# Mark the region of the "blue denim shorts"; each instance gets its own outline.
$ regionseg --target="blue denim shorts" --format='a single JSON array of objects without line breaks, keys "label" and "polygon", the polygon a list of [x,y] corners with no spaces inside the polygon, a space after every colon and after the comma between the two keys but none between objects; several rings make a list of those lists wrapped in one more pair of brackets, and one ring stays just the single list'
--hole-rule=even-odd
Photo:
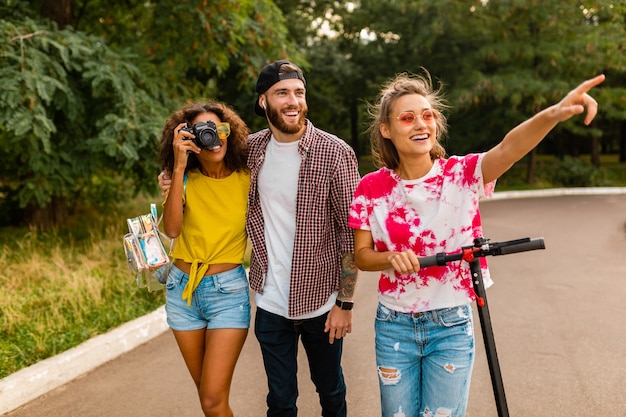
[{"label": "blue denim shorts", "polygon": [[182,294],[190,276],[172,264],[166,283],[166,305],[167,323],[173,330],[182,331],[205,329],[234,328],[240,329],[249,328],[251,317],[249,286],[244,267],[240,266],[222,273],[204,276],[193,294],[191,305],[187,306],[187,300],[182,300]]}]

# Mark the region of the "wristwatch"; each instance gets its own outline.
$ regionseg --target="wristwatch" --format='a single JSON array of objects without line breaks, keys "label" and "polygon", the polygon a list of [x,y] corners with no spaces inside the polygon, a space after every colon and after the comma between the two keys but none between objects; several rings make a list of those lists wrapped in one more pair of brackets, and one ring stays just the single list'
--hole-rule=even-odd
[{"label": "wristwatch", "polygon": [[342,301],[338,299],[336,299],[335,304],[343,310],[352,310],[354,305],[354,302],[350,301]]}]

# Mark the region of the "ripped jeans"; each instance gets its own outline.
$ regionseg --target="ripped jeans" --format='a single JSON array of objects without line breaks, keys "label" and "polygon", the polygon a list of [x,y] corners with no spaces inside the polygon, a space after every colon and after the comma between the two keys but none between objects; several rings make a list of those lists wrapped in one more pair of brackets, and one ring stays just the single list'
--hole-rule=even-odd
[{"label": "ripped jeans", "polygon": [[471,377],[475,354],[472,310],[470,304],[420,313],[403,313],[391,310],[379,303],[375,321],[375,335],[376,357],[383,417],[463,417],[466,411]]}]

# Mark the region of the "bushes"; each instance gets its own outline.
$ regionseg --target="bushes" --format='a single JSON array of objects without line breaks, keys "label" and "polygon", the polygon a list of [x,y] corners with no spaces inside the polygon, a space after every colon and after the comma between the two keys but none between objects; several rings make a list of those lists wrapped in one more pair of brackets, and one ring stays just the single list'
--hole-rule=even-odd
[{"label": "bushes", "polygon": [[611,185],[607,177],[607,172],[601,168],[597,168],[588,163],[584,162],[579,159],[567,157],[562,160],[558,161],[551,177],[553,184],[565,187],[580,187],[607,186]]},{"label": "bushes", "polygon": [[606,163],[600,168],[595,167],[585,159],[568,157],[561,159],[543,155],[539,158],[535,172],[535,177],[531,185],[526,182],[527,167],[525,161],[521,161],[503,175],[498,181],[498,190],[513,189],[524,189],[566,187],[593,187],[616,186],[626,186],[626,165]]}]

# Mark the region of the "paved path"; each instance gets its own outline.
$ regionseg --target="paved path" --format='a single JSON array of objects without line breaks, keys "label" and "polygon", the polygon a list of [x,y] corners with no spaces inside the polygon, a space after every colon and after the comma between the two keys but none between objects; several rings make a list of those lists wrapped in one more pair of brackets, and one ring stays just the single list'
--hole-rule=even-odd
[{"label": "paved path", "polygon": [[[626,195],[548,197],[489,201],[482,204],[486,237],[495,242],[525,237],[545,237],[546,250],[488,258],[496,284],[488,291],[489,306],[510,416],[623,416],[626,412],[626,327],[624,320],[624,307],[626,303]],[[193,385],[170,332],[166,331],[152,340],[6,415],[12,417],[198,417],[202,415]],[[354,331],[345,341],[344,366],[348,389],[349,412],[352,417],[380,416],[374,357],[372,323],[376,302],[376,278],[371,274],[362,274],[357,288]],[[232,406],[237,417],[261,417],[265,415],[264,402],[266,383],[257,342],[251,332],[237,367],[232,390]],[[479,325],[476,318],[477,358],[470,397],[468,417],[497,416]],[[304,359],[301,351],[299,409],[302,417],[319,417],[320,413]]]}]

